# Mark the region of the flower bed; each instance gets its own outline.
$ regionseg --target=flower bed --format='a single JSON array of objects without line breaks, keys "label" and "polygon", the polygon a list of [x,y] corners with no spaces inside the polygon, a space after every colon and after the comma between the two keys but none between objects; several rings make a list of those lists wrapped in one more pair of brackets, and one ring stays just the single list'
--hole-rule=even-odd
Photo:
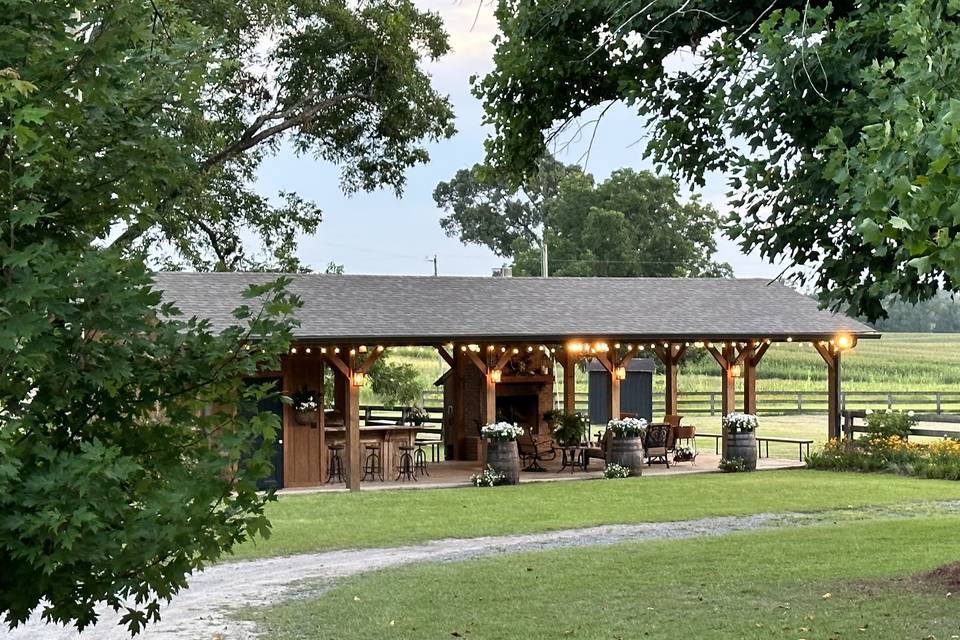
[{"label": "flower bed", "polygon": [[960,480],[960,440],[946,439],[930,444],[915,443],[894,435],[873,434],[851,442],[832,440],[824,446],[822,450],[809,455],[807,462],[808,468],[843,471],[882,472],[937,479]]}]

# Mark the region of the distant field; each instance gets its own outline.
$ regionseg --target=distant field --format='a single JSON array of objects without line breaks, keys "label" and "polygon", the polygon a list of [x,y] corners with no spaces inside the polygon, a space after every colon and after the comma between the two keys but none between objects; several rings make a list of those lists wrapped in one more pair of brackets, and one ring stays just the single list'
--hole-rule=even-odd
[{"label": "distant field", "polygon": [[[960,387],[960,334],[901,334],[887,334],[880,340],[864,340],[843,357],[843,382],[845,391],[957,391]],[[783,391],[820,391],[826,388],[826,367],[812,347],[797,343],[779,343],[771,347],[758,368],[758,390]],[[719,391],[719,376],[716,364],[708,355],[695,356],[680,365],[680,391]],[[431,348],[411,348],[391,350],[393,361],[409,362],[421,371],[425,385],[429,385],[447,369]],[[663,390],[663,376],[658,374],[654,379],[654,390]],[[578,386],[582,392],[586,390],[586,377],[578,371]]]}]

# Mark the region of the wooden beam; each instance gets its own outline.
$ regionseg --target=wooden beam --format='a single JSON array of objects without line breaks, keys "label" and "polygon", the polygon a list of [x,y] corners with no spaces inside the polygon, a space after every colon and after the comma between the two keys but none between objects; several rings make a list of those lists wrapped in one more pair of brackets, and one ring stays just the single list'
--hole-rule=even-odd
[{"label": "wooden beam", "polygon": [[729,366],[723,354],[716,347],[711,344],[706,344],[705,348],[714,358],[721,368],[725,370]]},{"label": "wooden beam", "polygon": [[437,345],[436,349],[438,353],[445,362],[452,368],[455,366],[455,361],[453,356],[441,345]]},{"label": "wooden beam", "polygon": [[508,349],[502,353],[494,365],[493,369],[500,370],[510,361],[513,356],[512,350]]},{"label": "wooden beam", "polygon": [[331,351],[328,351],[325,356],[328,362],[338,371],[349,380],[350,376],[350,370],[346,363],[336,354]]},{"label": "wooden beam", "polygon": [[601,353],[592,354],[592,357],[596,358],[599,363],[611,374],[614,372],[614,366],[610,359],[605,355]]},{"label": "wooden beam", "polygon": [[767,351],[772,344],[768,342],[761,342],[755,349],[752,359],[752,362],[754,366],[758,365]]},{"label": "wooden beam", "polygon": [[480,371],[485,377],[488,373],[488,367],[486,363],[482,361],[478,355],[473,351],[468,348],[468,349],[460,351],[465,353],[468,357]]},{"label": "wooden beam", "polygon": [[378,347],[369,353],[357,370],[358,371],[365,374],[368,373],[373,364],[379,359],[381,355],[385,353],[385,350]]}]

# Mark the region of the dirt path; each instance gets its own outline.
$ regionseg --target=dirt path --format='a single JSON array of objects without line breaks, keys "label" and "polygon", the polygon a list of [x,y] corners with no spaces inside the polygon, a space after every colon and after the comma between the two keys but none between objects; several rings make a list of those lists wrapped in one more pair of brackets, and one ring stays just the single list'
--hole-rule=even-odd
[{"label": "dirt path", "polygon": [[[424,544],[389,548],[337,551],[219,564],[193,577],[188,588],[163,609],[161,623],[151,626],[139,637],[154,640],[251,640],[257,637],[251,625],[229,618],[230,609],[252,605],[266,605],[290,598],[317,593],[339,579],[365,572],[419,562],[455,561],[496,554],[569,547],[607,545],[622,542],[714,536],[769,527],[804,526],[841,519],[927,515],[933,510],[960,511],[959,502],[927,504],[921,510],[909,505],[855,512],[840,511],[811,514],[788,513],[708,518],[690,521],[606,526],[530,534],[430,541]],[[5,633],[0,630],[0,638],[15,640],[65,640],[69,639],[128,640],[128,633],[116,624],[118,616],[106,610],[96,627],[80,635],[71,629],[42,624],[38,617],[20,629]]]}]

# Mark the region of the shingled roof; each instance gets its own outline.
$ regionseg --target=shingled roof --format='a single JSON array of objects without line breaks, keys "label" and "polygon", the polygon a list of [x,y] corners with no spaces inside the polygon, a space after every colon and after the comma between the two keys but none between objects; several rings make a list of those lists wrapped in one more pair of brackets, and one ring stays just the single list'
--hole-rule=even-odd
[{"label": "shingled roof", "polygon": [[[727,339],[821,339],[844,333],[862,337],[879,336],[873,329],[848,317],[818,309],[817,302],[782,284],[760,279],[654,278],[516,278],[292,274],[289,290],[303,298],[296,337],[301,340],[331,343],[370,342],[401,344],[428,344],[453,341],[533,340],[556,341],[579,338],[718,340]],[[164,300],[174,302],[184,314],[209,319],[216,329],[236,323],[230,311],[243,303],[242,293],[248,284],[268,282],[278,274],[162,272],[154,275],[157,288],[164,291]]]}]

